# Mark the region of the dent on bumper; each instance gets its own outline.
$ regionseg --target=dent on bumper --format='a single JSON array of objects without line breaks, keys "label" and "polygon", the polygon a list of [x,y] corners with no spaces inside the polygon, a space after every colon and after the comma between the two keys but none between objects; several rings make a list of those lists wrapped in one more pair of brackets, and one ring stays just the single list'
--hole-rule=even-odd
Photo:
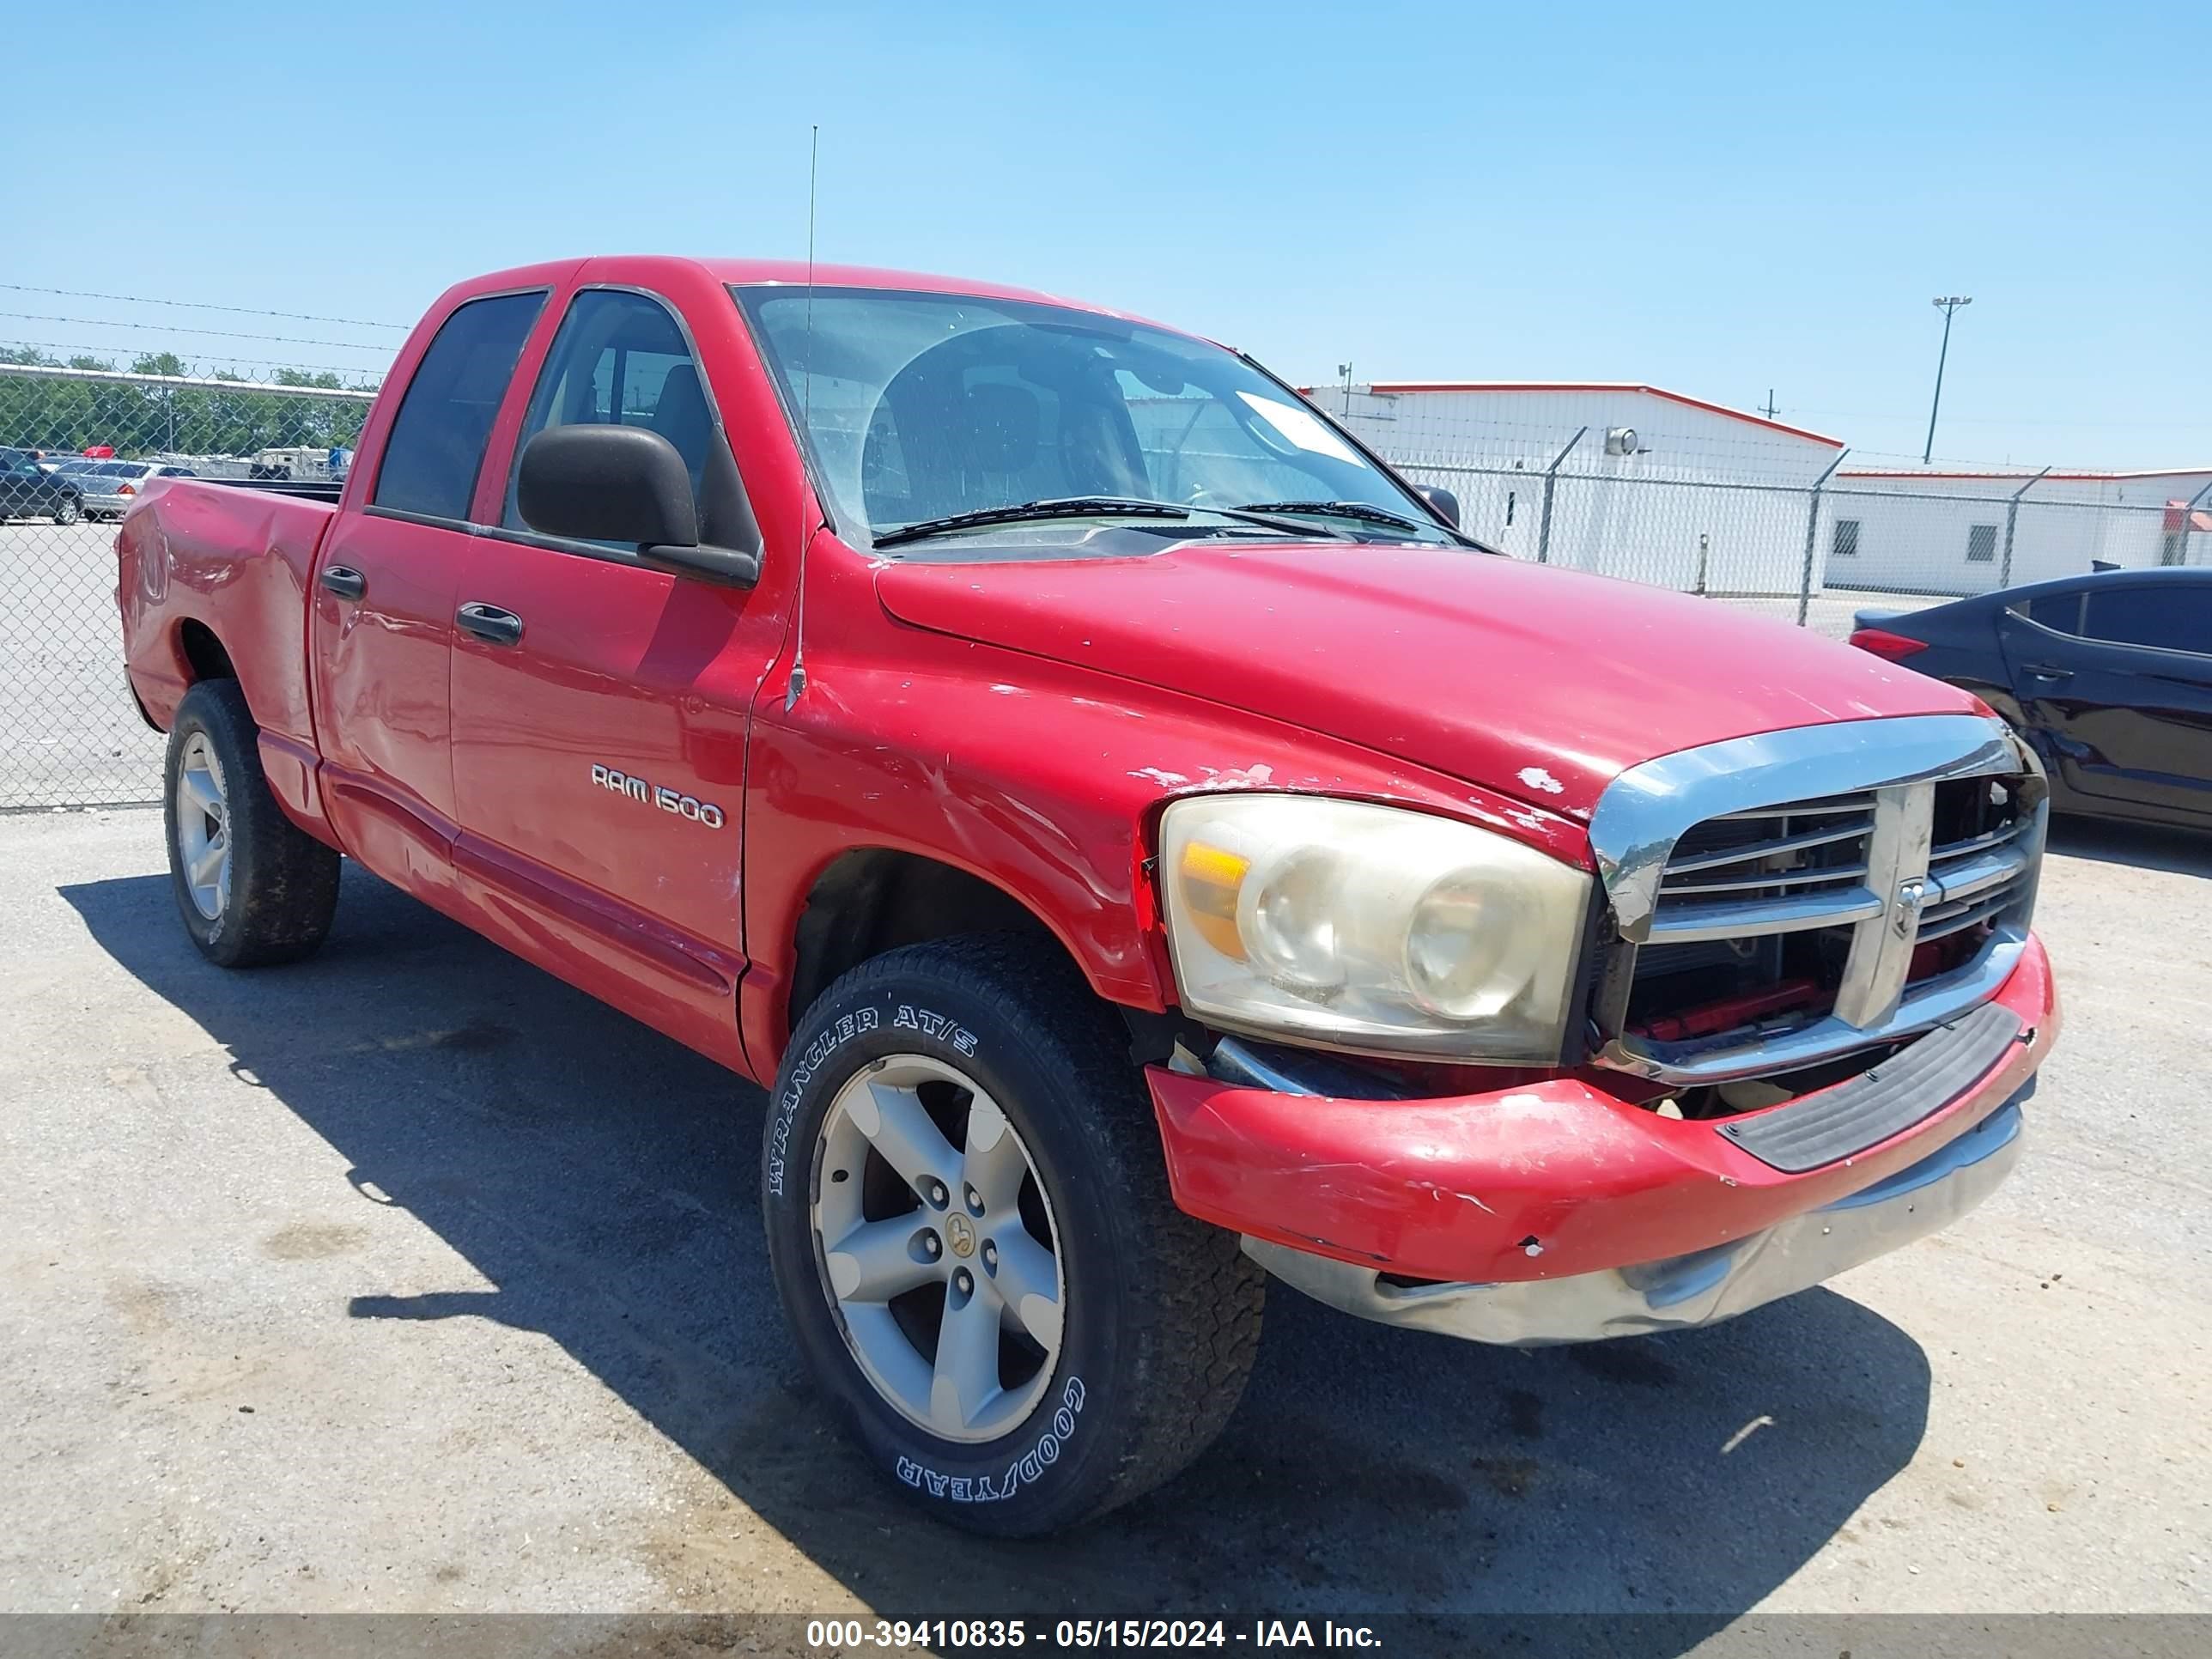
[{"label": "dent on bumper", "polygon": [[[2021,1096],[2057,1034],[2058,1010],[2045,957],[2033,939],[1996,997],[2021,1023],[2021,1038],[1987,1071],[1893,1137],[1813,1170],[1784,1172],[1748,1154],[1712,1122],[1662,1118],[1572,1075],[1460,1098],[1384,1102],[1289,1095],[1153,1068],[1148,1074],[1176,1202],[1188,1212],[1251,1238],[1254,1254],[1283,1276],[1342,1306],[1346,1297],[1315,1286],[1340,1279],[1330,1262],[1364,1273],[1370,1291],[1382,1273],[1493,1292],[1504,1286],[1558,1287],[1589,1276],[1652,1272],[1688,1261],[1747,1261],[1763,1251],[1809,1261],[1811,1233],[1740,1250],[1789,1224],[1863,1194],[1925,1163]],[[1355,1292],[1356,1311],[1412,1305]],[[1756,1279],[1713,1305],[1739,1312]],[[1322,1258],[1320,1266],[1287,1261],[1294,1255]]]},{"label": "dent on bumper", "polygon": [[1498,1345],[1537,1347],[1713,1323],[1801,1291],[1951,1224],[1971,1211],[2002,1183],[2021,1153],[2023,1091],[1972,1128],[1913,1166],[1835,1202],[1730,1243],[1667,1260],[1555,1279],[1511,1283],[1395,1285],[1376,1270],[1247,1237],[1244,1250],[1279,1279],[1330,1305],[1373,1321]]}]

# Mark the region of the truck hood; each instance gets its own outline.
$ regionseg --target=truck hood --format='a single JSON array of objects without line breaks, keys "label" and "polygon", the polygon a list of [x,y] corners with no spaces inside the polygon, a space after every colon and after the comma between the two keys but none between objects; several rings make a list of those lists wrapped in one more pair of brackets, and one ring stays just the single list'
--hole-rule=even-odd
[{"label": "truck hood", "polygon": [[898,561],[878,568],[880,601],[893,616],[913,625],[1172,690],[1329,735],[1553,811],[1586,817],[1606,784],[1630,765],[1685,748],[1792,726],[1976,709],[1969,696],[1869,653],[1711,600],[1468,550],[1346,544],[1191,543],[1151,556],[934,563]]}]

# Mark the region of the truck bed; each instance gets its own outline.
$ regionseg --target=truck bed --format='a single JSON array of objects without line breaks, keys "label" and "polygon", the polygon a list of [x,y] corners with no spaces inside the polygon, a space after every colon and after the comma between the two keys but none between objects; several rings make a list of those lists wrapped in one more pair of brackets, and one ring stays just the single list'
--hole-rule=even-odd
[{"label": "truck bed", "polygon": [[166,730],[191,679],[190,654],[220,636],[256,720],[264,730],[311,747],[313,740],[307,684],[307,621],[315,555],[336,514],[335,502],[293,492],[198,478],[156,479],[125,520],[118,538],[118,594],[130,683],[149,720]]}]

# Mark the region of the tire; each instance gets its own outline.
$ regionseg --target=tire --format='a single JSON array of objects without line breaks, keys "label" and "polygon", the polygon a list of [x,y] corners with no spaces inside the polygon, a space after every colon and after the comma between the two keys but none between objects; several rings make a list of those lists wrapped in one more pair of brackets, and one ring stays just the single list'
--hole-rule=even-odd
[{"label": "tire", "polygon": [[74,498],[66,498],[54,509],[53,520],[58,526],[65,527],[73,526],[78,522],[81,515],[79,501]]},{"label": "tire", "polygon": [[[1011,1537],[1047,1534],[1106,1512],[1170,1479],[1207,1448],[1232,1414],[1257,1352],[1264,1277],[1231,1234],[1192,1219],[1173,1205],[1154,1116],[1120,1024],[1057,949],[1013,936],[948,939],[895,950],[846,974],[810,1009],[793,1037],[770,1103],[763,1147],[763,1203],[771,1270],[801,1355],[871,1461],[937,1518],[972,1531]],[[918,1146],[908,1102],[927,1115],[961,1188],[933,1196],[927,1176],[902,1181],[883,1149]],[[944,1342],[971,1302],[990,1306],[987,1383],[963,1391]],[[871,1254],[880,1284],[859,1266],[850,1226],[912,1224],[905,1254]],[[994,1104],[1024,1164],[1018,1172],[988,1111]],[[878,1301],[872,1293],[911,1278],[915,1287]],[[966,1417],[969,1397],[990,1402]]]},{"label": "tire", "polygon": [[165,770],[165,826],[173,885],[186,930],[204,957],[226,968],[246,968],[295,961],[313,953],[329,932],[337,901],[341,856],[287,819],[267,784],[258,752],[258,731],[236,681],[214,678],[193,684],[180,703],[169,735]]}]

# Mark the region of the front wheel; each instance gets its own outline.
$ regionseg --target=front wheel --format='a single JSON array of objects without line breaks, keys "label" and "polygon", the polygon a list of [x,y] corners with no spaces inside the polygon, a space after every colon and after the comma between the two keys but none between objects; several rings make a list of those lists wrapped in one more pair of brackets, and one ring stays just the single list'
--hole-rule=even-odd
[{"label": "front wheel", "polygon": [[792,1040],[768,1115],[763,1200],[773,1273],[802,1353],[874,1462],[939,1517],[976,1531],[1022,1536],[1056,1530],[1127,1502],[1176,1474],[1209,1444],[1234,1410],[1257,1348],[1263,1276],[1229,1235],[1175,1208],[1149,1103],[1115,1020],[1057,951],[1015,938],[945,940],[894,951],[844,975],[810,1011]]},{"label": "front wheel", "polygon": [[221,678],[193,684],[180,703],[169,735],[166,768],[165,817],[173,884],[185,927],[203,954],[225,967],[243,968],[295,960],[315,951],[327,933],[336,908],[340,856],[287,819],[267,783],[258,756],[257,728],[236,681]]},{"label": "front wheel", "polygon": [[65,527],[73,526],[78,522],[80,516],[79,504],[76,500],[69,499],[60,503],[54,511],[53,520],[57,526]]}]

